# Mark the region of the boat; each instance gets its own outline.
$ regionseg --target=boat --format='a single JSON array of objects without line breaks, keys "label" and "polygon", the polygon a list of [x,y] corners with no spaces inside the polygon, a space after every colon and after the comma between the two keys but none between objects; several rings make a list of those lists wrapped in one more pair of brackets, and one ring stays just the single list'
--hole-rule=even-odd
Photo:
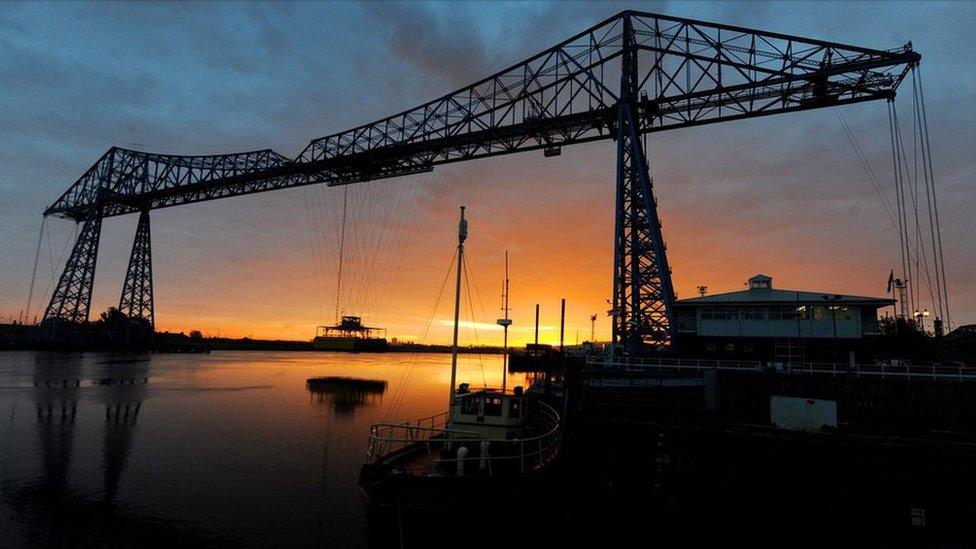
[{"label": "boat", "polygon": [[312,342],[314,350],[359,352],[386,352],[389,347],[385,334],[385,329],[364,326],[360,316],[343,316],[338,324],[330,326],[321,326],[317,327],[316,335]]},{"label": "boat", "polygon": [[[457,384],[458,330],[464,245],[467,235],[467,223],[461,206],[457,249],[454,326],[448,407],[445,412],[410,423],[376,423],[370,429],[365,463],[361,469],[359,484],[368,505],[395,502],[396,507],[413,504],[443,503],[457,499],[486,498],[492,494],[511,493],[513,488],[524,489],[545,476],[560,454],[561,419],[554,407],[519,387],[507,389],[504,377],[502,387],[476,389],[465,383]],[[498,322],[507,329],[510,323],[507,317]],[[507,310],[507,283],[504,296]]]}]

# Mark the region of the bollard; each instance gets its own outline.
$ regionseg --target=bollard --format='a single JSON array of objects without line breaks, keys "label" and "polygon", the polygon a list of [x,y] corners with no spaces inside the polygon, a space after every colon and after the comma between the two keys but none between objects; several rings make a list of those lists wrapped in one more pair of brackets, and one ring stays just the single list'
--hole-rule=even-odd
[{"label": "bollard", "polygon": [[488,463],[488,459],[489,445],[488,441],[482,441],[480,444],[480,456],[479,467],[482,472],[487,468]]},{"label": "bollard", "polygon": [[458,463],[457,464],[457,476],[464,476],[464,471],[465,461],[468,454],[468,450],[466,446],[461,446],[457,452]]}]

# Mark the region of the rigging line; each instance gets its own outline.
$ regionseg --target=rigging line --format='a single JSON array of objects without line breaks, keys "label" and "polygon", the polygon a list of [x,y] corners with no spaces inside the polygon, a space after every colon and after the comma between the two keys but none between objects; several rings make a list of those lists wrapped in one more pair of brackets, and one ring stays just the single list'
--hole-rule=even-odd
[{"label": "rigging line", "polygon": [[[428,334],[438,307],[456,261],[456,255],[453,249],[449,266],[446,272],[439,291],[432,307],[426,319],[420,338],[422,344],[426,339]],[[398,399],[401,403],[412,374],[410,366],[403,371],[392,396],[390,404],[384,417],[384,420],[394,417],[399,410],[400,406]]]},{"label": "rigging line", "polygon": [[324,310],[327,288],[329,287],[328,280],[328,273],[332,272],[331,266],[332,266],[331,256],[327,252],[327,247],[324,240],[323,217],[324,208],[320,188],[316,188],[311,193],[311,202],[313,210],[311,215],[311,219],[313,234],[313,241],[314,255],[317,260],[319,267],[317,271],[318,279],[317,287],[321,289],[323,308],[322,315],[319,320],[325,324]]},{"label": "rigging line", "polygon": [[[934,306],[935,298],[933,294],[931,277],[926,253],[921,238],[921,230],[918,215],[917,192],[912,192],[912,204],[914,215],[917,248],[915,250],[915,262],[916,266],[914,274],[921,278],[924,272],[926,285]],[[900,158],[904,168],[903,186],[906,179],[911,188],[911,179],[908,173],[908,161],[901,129],[896,110],[895,115],[895,123],[896,139],[899,145]],[[922,300],[920,293],[920,287],[916,287],[911,293],[913,310],[917,310],[921,306]],[[911,246],[907,231],[908,222],[906,217],[906,247],[911,253]],[[909,266],[909,276],[912,277],[912,265],[910,261]],[[918,268],[920,256],[924,271]],[[907,208],[907,199],[903,199]]]},{"label": "rigging line", "polygon": [[374,298],[380,317],[385,318],[390,305],[389,300],[390,290],[396,280],[403,255],[401,250],[403,237],[403,227],[406,216],[413,207],[409,186],[416,182],[410,181],[403,181],[398,183],[394,179],[395,189],[393,195],[393,202],[397,207],[392,217],[387,220],[388,224],[386,238],[381,242],[380,246],[387,255],[387,260],[383,262],[383,270],[380,276],[383,284],[375,294]]},{"label": "rigging line", "polygon": [[51,243],[51,231],[47,229],[46,240],[48,249],[48,253],[50,273],[50,279],[53,280],[55,273],[55,263],[53,257],[53,247]]},{"label": "rigging line", "polygon": [[834,107],[834,111],[841,124],[844,131],[861,164],[868,176],[869,181],[883,206],[893,226],[897,228],[897,223],[894,212],[889,199],[884,192],[879,179],[867,159],[861,147],[847,121],[839,108]]},{"label": "rigging line", "polygon": [[[66,241],[58,260],[58,265],[66,263],[65,258],[67,251],[71,244],[77,240],[80,229],[80,223],[76,223],[71,236]],[[56,274],[52,269],[51,278],[43,291],[43,295],[46,295],[52,291],[56,284],[55,279]],[[51,234],[49,230],[47,234]]]},{"label": "rigging line", "polygon": [[[462,267],[467,293],[469,310],[472,328],[474,335],[475,343],[480,345],[480,340],[478,336],[477,324],[475,316],[475,311],[471,294],[471,285],[468,274],[468,262],[467,258],[462,258]],[[482,354],[477,352],[483,380],[483,387],[487,388],[487,381]]]},{"label": "rigging line", "polygon": [[913,277],[908,249],[909,244],[907,223],[908,219],[906,211],[907,206],[902,169],[901,149],[899,147],[897,110],[894,102],[891,102],[891,123],[893,154],[895,165],[897,187],[900,199],[899,213],[901,221],[900,225],[901,231],[900,238],[903,249],[903,264],[904,274],[908,287],[909,304],[910,310],[914,310],[915,306],[914,291],[915,281]]},{"label": "rigging line", "polygon": [[[386,262],[386,271],[383,277],[384,283],[377,294],[377,305],[384,319],[390,304],[390,293],[400,271],[399,266],[403,257],[402,241],[404,232],[403,227],[408,214],[413,208],[414,202],[407,184],[398,185],[397,193],[401,196],[396,201],[402,204],[390,226],[391,238],[388,243],[391,255],[390,261]],[[419,184],[417,181],[409,183]]]},{"label": "rigging line", "polygon": [[338,264],[336,288],[335,309],[335,323],[339,325],[339,311],[342,273],[343,267],[343,261],[347,208],[348,186],[346,186],[343,193],[343,200],[342,217],[340,229],[338,256]]},{"label": "rigging line", "polygon": [[[926,154],[925,143],[921,141],[923,171],[929,227],[931,242],[938,300],[935,308],[939,318],[945,319],[943,304],[944,291],[940,277],[940,266],[938,258],[938,249],[936,245],[936,232],[934,224],[929,175],[925,167]],[[917,136],[919,140],[923,139],[918,89],[914,71],[913,73],[912,83],[913,89],[913,129],[917,130]],[[917,184],[917,157],[916,159],[916,186]],[[913,146],[915,143],[915,135],[913,135]]]},{"label": "rigging line", "polygon": [[316,264],[318,256],[312,228],[312,219],[309,204],[309,191],[306,187],[304,190],[304,203],[306,218],[306,227],[309,239],[309,245],[310,249],[309,260],[313,275],[313,283],[316,300],[316,304],[318,307],[318,314],[317,319],[322,319],[324,315],[323,299],[321,289],[314,275],[316,270],[320,268]]},{"label": "rigging line", "polygon": [[922,132],[925,137],[924,146],[931,186],[932,202],[934,211],[938,248],[939,261],[941,270],[944,305],[946,328],[951,330],[951,315],[949,309],[948,287],[946,281],[946,275],[942,242],[941,221],[938,209],[934,173],[932,162],[930,135],[928,130],[926,106],[924,96],[924,89],[922,78],[921,67],[917,66],[914,70],[917,74],[918,79],[919,99],[922,117]]},{"label": "rigging line", "polygon": [[402,185],[397,185],[397,178],[377,182],[377,189],[378,197],[374,211],[375,219],[370,220],[377,228],[367,232],[371,237],[367,259],[367,273],[368,277],[365,298],[364,309],[377,318],[382,314],[380,308],[379,297],[384,281],[388,279],[393,252],[390,246],[390,239],[394,236],[393,221],[402,207],[400,196],[402,192]]},{"label": "rigging line", "polygon": [[46,216],[42,216],[42,221],[37,241],[32,271],[31,282],[30,280],[25,316],[28,322],[30,318],[30,310],[31,308],[37,270],[41,245],[46,225]]},{"label": "rigging line", "polygon": [[[901,154],[901,159],[904,166],[904,179],[909,191],[909,195],[912,200],[912,212],[915,222],[914,228],[915,246],[915,276],[921,278],[922,272],[920,265],[925,268],[925,280],[934,309],[935,297],[932,291],[932,277],[929,271],[929,264],[922,237],[922,226],[918,216],[918,170],[912,172],[908,164],[908,153],[906,152],[905,141],[900,122],[895,120],[895,134]],[[922,298],[920,294],[921,287],[916,287],[914,310],[922,306]],[[915,145],[915,135],[912,134],[912,144]],[[913,126],[915,121],[913,110],[912,117]]]},{"label": "rigging line", "polygon": [[894,109],[893,101],[888,101],[888,115],[891,152],[893,164],[893,171],[898,209],[898,227],[899,245],[902,267],[902,277],[908,282],[907,268],[904,239],[903,222],[904,224],[903,206],[900,181],[900,164],[897,155],[897,149],[895,140],[893,111]]},{"label": "rigging line", "polygon": [[[915,238],[916,242],[915,255],[915,275],[920,278],[924,275],[924,280],[935,312],[939,310],[935,307],[936,295],[933,291],[932,277],[922,234],[922,225],[919,219],[917,190],[918,192],[918,183],[917,178],[913,181],[909,173],[908,159],[900,125],[896,117],[896,136],[899,142],[905,177],[912,191],[912,205],[915,222]],[[921,287],[917,287],[914,293],[914,310],[922,306],[922,298],[920,294]],[[907,250],[912,251],[910,243]]]}]

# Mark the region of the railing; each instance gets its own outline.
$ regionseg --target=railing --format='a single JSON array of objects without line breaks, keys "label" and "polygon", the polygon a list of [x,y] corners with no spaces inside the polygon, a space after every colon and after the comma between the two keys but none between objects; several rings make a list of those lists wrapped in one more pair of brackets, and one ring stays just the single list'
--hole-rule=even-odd
[{"label": "railing", "polygon": [[592,358],[587,360],[586,365],[589,370],[644,372],[686,370],[697,372],[715,369],[722,370],[759,372],[763,370],[763,363],[759,361],[739,361],[704,359],[698,360],[658,358],[644,358],[614,357],[601,359]]},{"label": "railing", "polygon": [[[414,451],[418,453],[412,462],[406,458],[401,459],[407,472],[448,476],[470,474],[476,470],[481,474],[494,474],[504,471],[518,471],[523,472],[538,468],[552,461],[558,454],[561,441],[560,416],[550,405],[539,402],[540,423],[543,432],[536,436],[514,439],[498,439],[484,438],[477,432],[426,426],[420,424],[434,424],[442,418],[446,419],[447,412],[419,420],[417,424],[403,423],[399,424],[381,423],[371,426],[366,458],[368,464],[388,463],[393,464],[397,462],[398,452]],[[468,453],[459,451],[463,445]],[[411,450],[408,446],[417,446]]]},{"label": "railing", "polygon": [[807,375],[841,377],[875,377],[880,378],[976,381],[976,368],[958,365],[867,364],[796,362],[791,363],[747,361],[634,358],[615,357],[603,359],[589,359],[586,364],[588,373],[651,373],[655,372],[682,373],[699,373],[706,370],[749,372],[771,371],[791,375]]},{"label": "railing", "polygon": [[916,379],[970,381],[976,381],[976,369],[964,366],[924,365],[854,364],[855,365],[827,363],[796,363],[782,366],[784,372],[797,375],[828,375],[834,377],[867,377]]}]

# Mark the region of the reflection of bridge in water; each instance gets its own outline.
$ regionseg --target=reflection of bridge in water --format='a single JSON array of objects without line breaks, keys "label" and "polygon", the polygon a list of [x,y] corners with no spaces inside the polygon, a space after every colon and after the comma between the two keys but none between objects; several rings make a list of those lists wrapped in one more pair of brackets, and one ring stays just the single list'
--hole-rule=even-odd
[{"label": "reflection of bridge in water", "polygon": [[[123,357],[98,363],[87,362],[81,354],[38,353],[34,359],[32,381],[36,420],[35,429],[40,466],[26,482],[4,477],[2,495],[6,504],[17,514],[28,518],[24,539],[32,545],[100,543],[108,539],[141,539],[144,535],[163,539],[181,539],[181,532],[162,529],[139,518],[106,511],[114,507],[120,484],[134,442],[137,422],[150,378],[150,362],[144,358]],[[98,498],[91,497],[83,485],[83,478],[72,482],[72,468],[77,436],[90,436],[98,424],[86,422],[85,408],[92,405],[105,408],[101,452],[102,491]]]},{"label": "reflection of bridge in water", "polygon": [[43,463],[43,478],[36,486],[43,494],[56,497],[70,494],[68,477],[73,449],[79,398],[84,391],[95,395],[95,400],[104,406],[104,420],[102,454],[103,500],[110,503],[114,500],[134,438],[136,424],[149,380],[149,361],[136,359],[113,360],[97,365],[110,369],[91,381],[84,379],[82,357],[77,355],[39,354],[35,359],[33,384],[35,405],[37,413],[37,431]]},{"label": "reflection of bridge in water", "polygon": [[336,413],[348,414],[353,412],[357,406],[370,405],[380,402],[387,386],[387,381],[334,376],[313,378],[307,380],[306,387],[313,399],[317,398],[318,403],[331,403]]}]

